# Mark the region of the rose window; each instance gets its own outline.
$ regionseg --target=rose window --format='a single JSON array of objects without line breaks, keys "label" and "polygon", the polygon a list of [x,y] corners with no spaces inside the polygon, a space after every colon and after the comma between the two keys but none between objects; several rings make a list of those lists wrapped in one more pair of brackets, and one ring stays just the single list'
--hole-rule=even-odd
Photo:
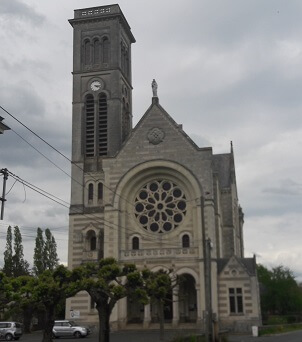
[{"label": "rose window", "polygon": [[156,180],[148,183],[139,190],[135,200],[135,215],[138,221],[143,227],[145,229],[152,232],[161,233],[169,232],[174,229],[183,222],[186,214],[186,197],[182,189],[172,181],[164,180]]}]

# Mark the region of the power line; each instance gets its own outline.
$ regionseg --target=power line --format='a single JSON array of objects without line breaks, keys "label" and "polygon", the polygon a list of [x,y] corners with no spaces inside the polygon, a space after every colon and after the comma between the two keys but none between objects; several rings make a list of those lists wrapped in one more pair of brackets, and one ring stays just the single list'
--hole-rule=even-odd
[{"label": "power line", "polygon": [[[64,158],[74,165],[82,171],[85,172],[83,168],[78,165],[78,164],[74,162],[69,158],[41,137],[27,126],[24,124],[12,114],[0,105],[0,108],[6,113],[10,116],[20,124],[28,130],[39,139],[52,149],[58,153]],[[124,198],[119,194],[115,191],[113,190],[105,184],[103,184],[104,186],[105,187],[119,197],[132,205],[134,205],[133,204],[129,202],[126,198]],[[53,164],[53,162],[51,161],[41,153],[39,152],[42,155]],[[92,175],[91,176],[95,181],[99,181],[92,176]],[[30,146],[32,145],[30,144],[25,140]],[[66,172],[61,169],[61,171]],[[35,150],[37,150],[36,147]]]},{"label": "power line", "polygon": [[[45,197],[66,208],[70,207],[65,204],[69,204],[69,203],[34,185],[25,180],[20,177],[9,171],[8,170],[9,175],[17,181],[21,183],[25,186]],[[137,230],[122,226],[113,222],[109,221],[104,218],[99,217],[94,214],[88,214],[90,215],[85,214],[81,211],[74,209],[70,209],[76,214],[80,214],[87,218],[96,222],[99,224],[103,224],[105,228],[106,227],[117,230],[118,229],[122,229],[131,233],[137,233]],[[140,234],[144,239],[145,241],[154,242],[159,239],[162,244],[163,242],[162,237],[158,235],[153,235],[155,236],[150,235],[146,232],[140,232]],[[164,244],[169,245],[174,247],[178,247],[178,245],[170,243],[166,241]],[[130,218],[135,222],[131,214],[126,211],[123,212],[130,216]]]}]

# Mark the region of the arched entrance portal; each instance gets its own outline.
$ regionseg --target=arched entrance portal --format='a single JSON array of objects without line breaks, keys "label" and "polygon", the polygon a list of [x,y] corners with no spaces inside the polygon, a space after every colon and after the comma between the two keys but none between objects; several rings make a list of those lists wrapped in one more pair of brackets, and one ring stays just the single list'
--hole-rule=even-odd
[{"label": "arched entrance portal", "polygon": [[197,296],[195,280],[193,276],[189,274],[182,275],[182,280],[179,286],[179,304],[180,322],[186,322],[190,323],[192,322],[196,322],[197,318]]},{"label": "arched entrance portal", "polygon": [[144,305],[133,299],[131,299],[127,298],[127,315],[128,323],[142,323],[144,318]]},{"label": "arched entrance portal", "polygon": [[[173,309],[172,290],[171,293],[168,294],[166,299],[164,303],[164,321],[167,323],[171,323],[173,318]],[[159,316],[160,318],[159,312],[159,308],[157,303],[151,302],[151,320],[153,323],[157,323],[160,321]]]}]

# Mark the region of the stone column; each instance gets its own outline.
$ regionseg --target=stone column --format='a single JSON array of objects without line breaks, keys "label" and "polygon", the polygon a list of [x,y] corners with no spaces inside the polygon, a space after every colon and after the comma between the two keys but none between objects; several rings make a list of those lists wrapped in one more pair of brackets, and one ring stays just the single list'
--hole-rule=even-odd
[{"label": "stone column", "polygon": [[179,323],[179,286],[176,286],[173,290],[173,316],[172,325],[173,327],[177,327]]},{"label": "stone column", "polygon": [[151,322],[151,306],[152,305],[148,304],[144,306],[144,319],[143,326],[144,328],[148,328]]}]

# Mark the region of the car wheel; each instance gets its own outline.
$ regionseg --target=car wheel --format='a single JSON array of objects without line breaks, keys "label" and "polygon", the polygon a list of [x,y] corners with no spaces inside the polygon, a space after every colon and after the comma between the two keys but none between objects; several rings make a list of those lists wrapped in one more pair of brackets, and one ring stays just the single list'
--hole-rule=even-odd
[{"label": "car wheel", "polygon": [[80,332],[78,331],[77,330],[74,334],[74,337],[77,338],[81,338],[82,336]]},{"label": "car wheel", "polygon": [[13,335],[11,334],[6,334],[5,336],[5,340],[8,341],[12,341],[13,339]]}]

